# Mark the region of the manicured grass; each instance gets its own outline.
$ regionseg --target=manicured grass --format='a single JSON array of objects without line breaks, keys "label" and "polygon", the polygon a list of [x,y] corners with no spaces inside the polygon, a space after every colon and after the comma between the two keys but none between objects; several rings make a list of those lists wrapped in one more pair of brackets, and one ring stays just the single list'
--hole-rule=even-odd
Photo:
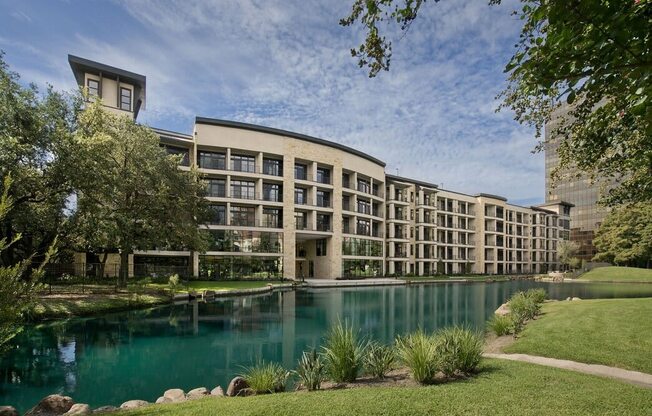
[{"label": "manicured grass", "polygon": [[[276,285],[282,283],[279,281],[191,281],[186,284],[180,284],[176,292],[185,292],[192,291],[201,292],[206,290],[221,291],[248,289],[261,288],[266,287],[270,284]],[[166,284],[148,284],[148,287],[159,289],[167,289],[170,287]]]},{"label": "manicured grass", "polygon": [[554,358],[566,359],[580,362],[602,364],[626,369],[652,373],[652,297],[638,299],[611,299],[551,302],[544,304],[543,315],[536,320],[528,323],[525,329],[515,343],[504,350],[508,353],[523,353]]},{"label": "manicured grass", "polygon": [[511,415],[645,415],[652,406],[652,394],[646,389],[612,380],[546,367],[523,363],[495,360],[484,360],[480,375],[472,379],[425,387],[372,387],[325,391],[285,393],[241,398],[210,398],[178,404],[150,406],[123,414],[131,415],[330,415]]},{"label": "manicured grass", "polygon": [[652,282],[652,269],[646,269],[627,267],[609,266],[611,267],[599,267],[581,275],[578,280],[605,281],[632,282]]},{"label": "manicured grass", "polygon": [[36,320],[45,319],[67,318],[75,316],[89,316],[109,312],[144,308],[171,301],[169,297],[161,294],[153,293],[142,294],[137,297],[133,294],[123,293],[112,294],[73,294],[53,296],[45,296],[40,298],[32,313],[32,318]]}]

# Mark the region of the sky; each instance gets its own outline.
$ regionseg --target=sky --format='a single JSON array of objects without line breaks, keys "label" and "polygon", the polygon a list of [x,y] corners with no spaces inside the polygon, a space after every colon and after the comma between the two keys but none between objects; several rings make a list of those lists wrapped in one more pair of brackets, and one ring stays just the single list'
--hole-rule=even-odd
[{"label": "sky", "polygon": [[501,6],[489,6],[487,0],[449,0],[425,2],[421,14],[404,37],[394,27],[386,27],[386,34],[394,40],[391,69],[371,79],[349,52],[364,40],[362,28],[340,27],[337,21],[348,14],[353,0],[170,0],[20,1],[0,0],[0,46],[11,69],[19,73],[22,81],[43,87],[48,83],[61,90],[75,90],[76,84],[66,58],[69,53],[147,76],[147,107],[139,113],[139,121],[151,126],[191,134],[195,115],[252,123],[307,134],[356,148],[386,162],[386,172],[438,184],[446,189],[473,194],[481,192],[505,196],[514,204],[529,205],[544,201],[544,155],[531,153],[537,143],[533,131],[515,122],[511,111],[494,112],[500,103],[495,97],[507,84],[503,69],[513,52],[522,22],[510,13],[518,5],[516,0],[505,0]]}]

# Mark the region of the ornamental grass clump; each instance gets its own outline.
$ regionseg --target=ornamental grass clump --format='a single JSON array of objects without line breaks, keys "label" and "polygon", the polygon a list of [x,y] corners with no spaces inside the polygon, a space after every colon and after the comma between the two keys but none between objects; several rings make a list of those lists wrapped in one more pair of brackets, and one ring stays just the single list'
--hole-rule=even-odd
[{"label": "ornamental grass clump", "polygon": [[363,363],[366,346],[364,340],[360,339],[354,329],[346,323],[339,321],[329,329],[323,349],[323,354],[325,362],[327,375],[335,382],[339,383],[344,382],[353,382],[358,376],[363,367]]},{"label": "ornamental grass clump", "polygon": [[501,336],[510,334],[513,329],[513,320],[511,314],[503,315],[494,314],[487,322],[487,326],[489,330],[496,334],[497,336]]},{"label": "ornamental grass clump", "polygon": [[364,365],[366,372],[374,377],[382,379],[388,372],[392,370],[396,357],[394,350],[391,346],[382,345],[376,342],[373,342],[368,345],[364,359]]},{"label": "ornamental grass clump", "polygon": [[484,340],[482,336],[476,331],[464,327],[454,326],[456,327],[445,328],[437,332],[435,336],[435,348],[438,359],[439,369],[443,372],[445,376],[450,377],[460,374],[466,375],[476,373],[481,359]]},{"label": "ornamental grass clump", "polygon": [[525,295],[531,299],[537,304],[541,304],[545,301],[547,297],[547,293],[545,289],[541,288],[536,288],[538,289],[531,289],[525,292]]},{"label": "ornamental grass clump", "polygon": [[409,368],[415,380],[422,384],[433,383],[438,370],[438,363],[435,339],[421,330],[417,330],[416,332],[396,339],[396,352],[399,359],[403,364]]},{"label": "ornamental grass clump", "polygon": [[249,367],[245,367],[243,372],[240,376],[248,383],[250,391],[256,394],[267,394],[285,391],[286,383],[290,373],[283,368],[279,363],[267,363],[262,360],[253,366]]},{"label": "ornamental grass clump", "polygon": [[302,356],[299,360],[297,368],[294,372],[298,377],[303,387],[310,391],[319,390],[323,381],[324,381],[326,377],[325,365],[321,356],[314,349],[309,352],[303,352]]}]

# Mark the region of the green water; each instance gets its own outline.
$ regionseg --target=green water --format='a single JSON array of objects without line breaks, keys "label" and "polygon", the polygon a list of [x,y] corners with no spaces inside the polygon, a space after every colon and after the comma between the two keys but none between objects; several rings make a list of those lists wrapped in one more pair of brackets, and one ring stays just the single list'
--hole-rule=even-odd
[{"label": "green water", "polygon": [[553,299],[564,299],[568,296],[596,298],[652,296],[652,285],[576,284],[550,284],[527,281],[487,283],[420,285],[393,287],[305,290],[277,292],[261,296],[227,299],[214,302],[174,305],[139,311],[110,314],[96,318],[74,319],[27,327],[17,340],[18,346],[0,361],[0,405],[10,404],[24,412],[45,396],[54,393],[69,395],[77,402],[87,403],[94,407],[119,404],[132,398],[154,401],[167,389],[223,386],[245,366],[260,358],[279,362],[291,369],[304,349],[319,345],[328,326],[340,317],[349,320],[365,334],[383,342],[390,342],[398,335],[420,328],[431,330],[454,324],[464,324],[481,327],[494,310],[514,292],[532,287],[545,287]]}]

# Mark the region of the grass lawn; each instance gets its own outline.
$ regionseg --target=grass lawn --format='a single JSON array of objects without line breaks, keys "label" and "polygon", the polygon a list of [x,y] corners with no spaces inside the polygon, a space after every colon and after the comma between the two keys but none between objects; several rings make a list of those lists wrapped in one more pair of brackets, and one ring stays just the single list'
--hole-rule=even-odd
[{"label": "grass lawn", "polygon": [[[246,289],[261,288],[266,287],[270,284],[279,284],[282,282],[275,280],[277,281],[191,281],[186,284],[181,284],[176,292],[185,292],[192,291],[201,292],[207,290],[222,291]],[[167,289],[170,287],[166,284],[156,284],[152,283],[147,286],[158,289]]]},{"label": "grass lawn", "polygon": [[155,293],[142,294],[136,298],[134,295],[126,293],[112,293],[110,294],[76,294],[54,295],[43,296],[38,300],[33,312],[32,318],[37,320],[42,319],[66,318],[76,316],[88,316],[108,312],[144,308],[171,301],[169,296]]},{"label": "grass lawn", "polygon": [[652,373],[652,297],[639,299],[612,299],[550,302],[543,305],[543,315],[536,320],[528,323],[520,338],[504,350],[508,353],[522,353],[605,365]]},{"label": "grass lawn", "polygon": [[634,282],[648,282],[652,283],[652,269],[645,269],[629,267],[608,266],[610,267],[599,267],[581,275],[578,280],[603,281]]},{"label": "grass lawn", "polygon": [[127,415],[347,415],[511,415],[647,415],[652,407],[652,395],[649,390],[612,380],[529,364],[497,360],[484,360],[483,372],[475,379],[425,387],[373,387],[323,391],[287,393],[240,398],[210,398],[178,404],[157,405],[123,413]]}]

